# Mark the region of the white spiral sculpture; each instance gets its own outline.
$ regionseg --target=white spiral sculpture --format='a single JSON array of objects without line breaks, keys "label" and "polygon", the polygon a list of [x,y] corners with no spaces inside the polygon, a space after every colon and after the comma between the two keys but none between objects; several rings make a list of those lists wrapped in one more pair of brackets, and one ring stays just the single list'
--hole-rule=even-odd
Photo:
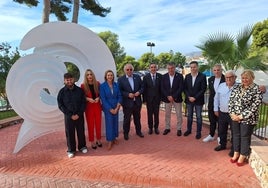
[{"label": "white spiral sculpture", "polygon": [[[7,77],[6,86],[7,95],[11,105],[18,115],[24,119],[24,121],[21,127],[13,153],[16,153],[31,141],[45,134],[60,130],[64,128],[64,121],[62,112],[58,108],[56,99],[58,92],[63,86],[63,74],[67,72],[64,62],[70,62],[76,65],[80,72],[80,77],[77,83],[79,87],[83,79],[85,71],[89,68],[93,70],[97,78],[100,82],[104,82],[104,74],[105,70],[110,69],[116,73],[115,63],[111,53],[105,43],[92,31],[80,25],[66,22],[52,22],[37,26],[27,33],[22,40],[20,46],[20,50],[28,50],[33,49],[33,53],[20,58],[12,67]],[[44,91],[45,87],[49,92]]]}]

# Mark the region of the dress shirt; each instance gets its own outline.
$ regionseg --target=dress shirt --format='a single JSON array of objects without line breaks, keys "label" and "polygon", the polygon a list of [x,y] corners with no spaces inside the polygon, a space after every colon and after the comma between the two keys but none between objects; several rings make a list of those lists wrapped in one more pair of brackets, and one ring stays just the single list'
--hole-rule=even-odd
[{"label": "dress shirt", "polygon": [[192,78],[192,85],[193,87],[195,82],[197,75],[198,77],[198,72],[196,75],[191,74]]},{"label": "dress shirt", "polygon": [[134,89],[134,83],[133,76],[127,76],[129,82],[132,89],[133,91]]},{"label": "dress shirt", "polygon": [[231,92],[233,88],[233,85],[230,89],[226,84],[226,82],[224,82],[220,84],[216,92],[216,94],[214,98],[214,111],[218,111],[220,110],[221,112],[228,113],[228,105]]},{"label": "dress shirt", "polygon": [[214,83],[214,91],[217,91],[217,89],[219,86],[221,78],[215,78]]},{"label": "dress shirt", "polygon": [[172,75],[169,75],[170,83],[170,88],[172,88],[173,80],[174,79],[174,75],[170,76]]}]

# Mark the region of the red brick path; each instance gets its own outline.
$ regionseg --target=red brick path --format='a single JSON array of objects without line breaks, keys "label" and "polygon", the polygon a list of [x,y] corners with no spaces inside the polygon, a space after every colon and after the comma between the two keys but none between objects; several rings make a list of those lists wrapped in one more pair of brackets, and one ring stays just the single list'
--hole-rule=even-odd
[{"label": "red brick path", "polygon": [[[175,114],[172,115],[172,120],[171,133],[165,136],[162,135],[164,128],[164,112],[160,112],[161,122],[160,126],[161,134],[159,135],[147,135],[146,109],[142,108],[142,120],[143,132],[146,138],[139,138],[135,133],[134,124],[131,125],[130,139],[125,141],[121,133],[119,139],[119,145],[115,145],[110,152],[106,148],[105,138],[103,138],[104,147],[93,151],[90,147],[87,154],[78,153],[74,158],[69,159],[66,154],[66,145],[64,131],[49,134],[41,137],[33,141],[22,149],[19,153],[13,155],[13,151],[17,137],[20,125],[16,125],[0,129],[0,187],[91,187],[165,187],[221,188],[240,188],[257,188],[261,187],[259,182],[250,166],[237,167],[236,165],[229,162],[228,150],[217,152],[213,149],[217,145],[216,141],[208,143],[203,143],[202,140],[208,133],[208,128],[204,126],[202,134],[202,139],[196,141],[195,136],[196,125],[193,124],[193,133],[187,137],[176,137]],[[184,117],[183,128],[182,132],[185,131],[186,120]]]}]

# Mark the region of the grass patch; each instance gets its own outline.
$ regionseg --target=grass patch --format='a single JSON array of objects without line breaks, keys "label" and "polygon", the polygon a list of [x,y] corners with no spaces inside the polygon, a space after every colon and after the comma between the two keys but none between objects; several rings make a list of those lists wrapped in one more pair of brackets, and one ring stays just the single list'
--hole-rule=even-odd
[{"label": "grass patch", "polygon": [[17,113],[13,110],[8,110],[6,111],[1,111],[0,114],[0,120],[5,119],[11,117],[17,116]]}]

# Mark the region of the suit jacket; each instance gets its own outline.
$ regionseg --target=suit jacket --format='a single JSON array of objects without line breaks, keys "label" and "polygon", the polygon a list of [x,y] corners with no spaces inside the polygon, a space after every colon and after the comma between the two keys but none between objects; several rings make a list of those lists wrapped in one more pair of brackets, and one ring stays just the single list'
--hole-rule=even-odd
[{"label": "suit jacket", "polygon": [[[214,86],[215,76],[211,76],[208,80],[209,97],[208,105],[208,109],[210,110],[214,110],[214,99],[216,92],[214,88]],[[222,75],[220,79],[220,83],[218,84],[225,82],[225,78],[223,74]]]},{"label": "suit jacket", "polygon": [[115,109],[118,103],[122,104],[122,96],[117,83],[114,82],[113,85],[113,92],[111,92],[111,90],[107,82],[105,80],[100,86],[100,94],[102,105],[103,111],[105,112],[109,112],[111,108],[112,109]]},{"label": "suit jacket", "polygon": [[155,84],[154,86],[153,82],[152,77],[150,72],[143,77],[143,87],[144,85],[143,100],[145,102],[155,102],[159,104],[160,104],[161,100],[161,85],[162,75],[160,73],[156,73]]},{"label": "suit jacket", "polygon": [[[136,74],[133,74],[134,89],[132,90],[131,86],[126,75],[122,76],[118,79],[119,88],[121,92],[123,98],[122,102],[122,106],[125,107],[131,107],[134,105],[134,101],[137,105],[142,105],[142,101],[141,96],[143,92],[143,84],[140,76]],[[138,92],[141,94],[137,97],[135,97],[135,100],[131,98],[128,97],[129,93],[135,93]]]},{"label": "suit jacket", "polygon": [[[199,71],[195,81],[194,86],[192,86],[192,77],[191,73],[187,74],[185,77],[184,84],[185,100],[186,104],[204,105],[204,94],[206,90],[207,86],[206,76],[200,72]],[[196,99],[194,103],[191,103],[188,99],[188,97],[193,97]]]},{"label": "suit jacket", "polygon": [[183,78],[182,74],[175,72],[174,78],[173,81],[172,86],[171,88],[170,82],[169,73],[164,74],[162,78],[161,86],[162,98],[163,102],[168,103],[170,102],[167,97],[171,95],[176,103],[181,103],[182,101],[183,83]]}]

